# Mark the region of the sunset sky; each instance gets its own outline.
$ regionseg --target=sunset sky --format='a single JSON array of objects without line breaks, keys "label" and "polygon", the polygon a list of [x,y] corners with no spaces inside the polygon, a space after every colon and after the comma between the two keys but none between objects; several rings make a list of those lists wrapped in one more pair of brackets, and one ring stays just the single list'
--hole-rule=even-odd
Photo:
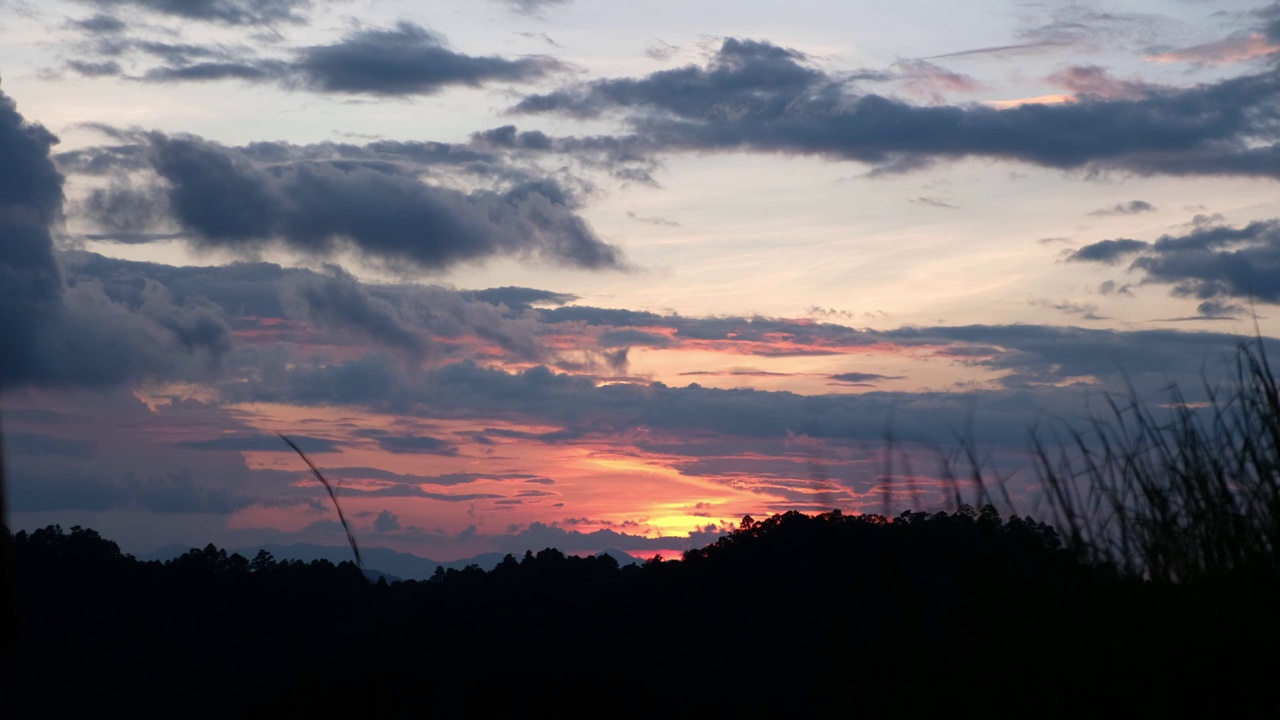
[{"label": "sunset sky", "polygon": [[950,498],[940,465],[967,438],[1021,513],[1044,513],[1028,454],[1033,426],[1051,442],[1128,388],[1156,404],[1176,382],[1194,399],[1242,337],[1280,335],[1280,5],[1207,1],[894,3],[545,0],[0,0],[0,375],[11,526],[89,525],[136,554],[170,544],[345,543],[327,494],[276,433],[291,436],[332,481],[360,542],[447,561],[490,551],[621,549],[641,557],[707,543],[747,514],[943,508]]}]

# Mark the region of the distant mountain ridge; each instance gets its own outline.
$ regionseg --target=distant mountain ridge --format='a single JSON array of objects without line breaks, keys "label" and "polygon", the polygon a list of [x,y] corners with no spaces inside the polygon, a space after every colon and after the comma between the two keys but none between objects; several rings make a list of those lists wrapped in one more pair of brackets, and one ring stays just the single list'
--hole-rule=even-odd
[{"label": "distant mountain ridge", "polygon": [[[486,571],[493,570],[507,553],[492,552],[453,561],[438,561],[411,554],[378,547],[361,547],[361,553],[367,574],[387,575],[388,579],[423,580],[430,578],[438,566],[460,570],[473,563]],[[245,548],[227,549],[228,554],[237,553],[250,560],[261,550],[266,550],[277,560],[299,560],[306,562],[324,559],[336,564],[352,560],[350,546],[328,546],[309,543],[295,543],[291,544],[270,543]],[[180,544],[170,544],[136,557],[141,561],[166,561],[183,555],[193,548]],[[595,555],[610,555],[622,566],[638,562],[635,558],[619,550],[607,549]],[[519,559],[523,554],[513,554]]]}]

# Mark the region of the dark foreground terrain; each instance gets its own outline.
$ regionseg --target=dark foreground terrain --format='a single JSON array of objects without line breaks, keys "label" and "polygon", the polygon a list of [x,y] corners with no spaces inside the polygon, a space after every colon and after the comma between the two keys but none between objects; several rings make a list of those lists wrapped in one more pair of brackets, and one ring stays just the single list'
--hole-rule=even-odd
[{"label": "dark foreground terrain", "polygon": [[785,514],[762,521],[744,520],[739,530],[681,559],[620,568],[613,559],[568,557],[553,549],[506,560],[493,570],[449,570],[426,582],[370,583],[353,564],[278,562],[264,554],[250,560],[209,546],[165,563],[136,561],[90,529],[52,527],[11,536],[19,617],[19,645],[5,658],[0,713],[9,718],[101,717],[699,717],[1067,716],[1207,712],[1276,717],[1277,588],[1264,577],[1235,575],[1193,584],[1147,583],[1077,561],[1049,526],[963,507],[953,514],[906,513],[898,517]]}]

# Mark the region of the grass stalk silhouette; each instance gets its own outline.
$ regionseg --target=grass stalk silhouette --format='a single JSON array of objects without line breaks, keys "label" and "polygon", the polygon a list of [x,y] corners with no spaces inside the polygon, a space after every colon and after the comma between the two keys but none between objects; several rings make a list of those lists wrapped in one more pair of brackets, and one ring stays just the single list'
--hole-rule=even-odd
[{"label": "grass stalk silhouette", "polygon": [[1055,437],[1057,447],[1054,451],[1039,432],[1033,432],[1033,463],[1059,528],[1067,534],[1069,544],[1093,562],[1109,564],[1125,574],[1168,583],[1184,583],[1227,579],[1275,582],[1280,576],[1276,553],[1280,546],[1280,392],[1261,339],[1238,345],[1232,376],[1226,387],[1211,384],[1202,373],[1206,401],[1192,404],[1175,384],[1168,391],[1167,414],[1158,413],[1130,386],[1125,397],[1106,397],[1108,416],[1093,417],[1085,429],[1071,428]]},{"label": "grass stalk silhouette", "polygon": [[334,506],[353,553],[357,567],[363,571],[363,565],[357,541],[346,519],[341,507],[334,487],[324,476],[316,466],[296,443],[282,433],[278,433],[279,437],[301,457],[316,478],[326,490]]}]

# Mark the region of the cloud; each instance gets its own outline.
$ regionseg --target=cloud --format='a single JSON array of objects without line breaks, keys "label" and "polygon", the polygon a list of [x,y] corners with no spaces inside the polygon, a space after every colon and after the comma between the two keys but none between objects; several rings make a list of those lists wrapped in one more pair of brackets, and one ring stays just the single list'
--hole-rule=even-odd
[{"label": "cloud", "polygon": [[160,14],[169,15],[187,20],[218,22],[233,25],[256,25],[280,22],[299,23],[305,20],[305,12],[312,4],[312,0],[78,0],[100,7],[113,7],[129,6]]},{"label": "cloud", "polygon": [[196,513],[200,514],[227,515],[256,504],[253,497],[223,488],[196,484],[189,472],[179,472],[141,480],[129,473],[115,478],[92,474],[53,478],[27,475],[11,486],[13,508],[15,512],[40,512],[78,510],[101,512],[117,509],[132,508],[159,514]]},{"label": "cloud", "polygon": [[1086,320],[1104,320],[1110,318],[1099,314],[1099,309],[1097,305],[1090,303],[1080,303],[1069,301],[1054,302],[1049,300],[1037,300],[1030,304],[1059,311],[1069,315],[1078,316]]},{"label": "cloud", "polygon": [[1121,239],[1104,240],[1086,245],[1071,253],[1067,259],[1072,262],[1094,262],[1116,264],[1122,258],[1141,251],[1150,246],[1147,242],[1125,238]]},{"label": "cloud", "polygon": [[[183,441],[176,443],[177,447],[186,449],[243,452],[252,452],[271,451],[290,452],[288,447],[277,435],[255,434],[235,434],[210,439]],[[327,439],[296,435],[289,435],[289,439],[295,442],[304,452],[315,453],[330,453],[341,452],[341,445]]]},{"label": "cloud", "polygon": [[513,12],[533,16],[539,16],[544,9],[566,5],[571,1],[569,0],[491,0],[507,6]]},{"label": "cloud", "polygon": [[888,376],[880,374],[859,372],[849,372],[829,376],[829,379],[845,383],[867,383],[879,380],[891,380],[902,379],[902,376]]},{"label": "cloud", "polygon": [[670,336],[658,333],[653,333],[627,328],[623,329],[606,331],[598,337],[597,342],[602,347],[623,347],[636,345],[658,347],[665,347],[671,344]]},{"label": "cloud", "polygon": [[644,54],[651,59],[661,61],[668,60],[681,50],[678,46],[668,43],[660,39],[655,38],[647,42],[644,50]]},{"label": "cloud", "polygon": [[458,455],[458,448],[450,442],[437,438],[425,435],[397,435],[382,431],[371,430],[369,431],[356,431],[356,435],[374,439],[382,449],[388,452],[399,454],[431,454],[449,456]]},{"label": "cloud", "polygon": [[[1145,283],[1171,284],[1173,295],[1204,300],[1240,299],[1249,298],[1269,303],[1280,303],[1280,219],[1253,221],[1242,227],[1200,223],[1184,235],[1165,235],[1150,243],[1134,240],[1106,240],[1083,247],[1069,258],[1076,261],[1115,262],[1124,255],[1138,254],[1129,267],[1130,271],[1143,273]],[[1212,311],[1220,306],[1209,306]]]},{"label": "cloud", "polygon": [[1117,204],[1111,207],[1096,210],[1088,214],[1092,216],[1106,216],[1131,215],[1149,212],[1154,212],[1158,209],[1150,203],[1142,200],[1133,200],[1126,202]]},{"label": "cloud", "polygon": [[498,189],[465,191],[428,183],[394,165],[365,162],[287,160],[259,161],[263,148],[236,149],[193,137],[148,133],[147,160],[155,174],[165,206],[153,212],[169,217],[201,246],[250,253],[275,242],[321,258],[351,247],[370,260],[390,264],[409,263],[423,269],[440,270],[460,263],[507,255],[532,256],[561,264],[591,269],[618,268],[625,266],[619,249],[602,241],[574,209],[574,197],[552,180],[510,180]]},{"label": "cloud", "polygon": [[[113,75],[154,83],[193,82],[236,80],[254,83],[272,83],[289,90],[384,96],[432,95],[452,86],[480,87],[489,83],[531,81],[567,67],[549,56],[531,55],[509,59],[497,56],[473,56],[451,49],[443,36],[405,20],[390,28],[359,28],[333,43],[294,48],[285,55],[260,55],[250,47],[207,44],[176,43],[127,37],[109,20],[91,20],[75,25],[92,38],[81,50],[99,56],[96,60],[76,59],[66,64],[67,69],[89,76]],[[128,73],[122,60],[139,59],[150,65],[136,74]],[[210,3],[174,2],[178,5],[196,7]]]},{"label": "cloud", "polygon": [[893,68],[896,72],[902,86],[907,92],[935,103],[943,103],[946,92],[971,92],[981,88],[981,84],[969,75],[949,70],[926,60],[913,59],[894,62]]},{"label": "cloud", "polygon": [[377,516],[373,525],[375,533],[387,533],[396,531],[401,529],[401,524],[397,516],[389,510],[383,509]]},{"label": "cloud", "polygon": [[515,309],[527,308],[537,304],[564,305],[577,299],[576,295],[522,287],[507,286],[496,288],[465,292],[464,295],[484,302],[496,305],[505,305],[510,308]]},{"label": "cloud", "polygon": [[1148,54],[1146,60],[1159,63],[1194,63],[1212,65],[1235,63],[1268,56],[1280,50],[1280,38],[1270,37],[1260,33],[1248,33],[1193,46]]},{"label": "cloud", "polygon": [[[1005,447],[1022,447],[1028,426],[1040,412],[1078,415],[1087,394],[1109,389],[1123,392],[1127,382],[1155,392],[1176,377],[1195,387],[1205,362],[1228,354],[1240,339],[1236,335],[1155,330],[1126,332],[1078,328],[1016,325],[915,328],[865,332],[866,342],[887,351],[933,357],[987,371],[997,380],[986,390],[919,391],[807,396],[787,392],[632,383],[598,384],[593,377],[557,373],[541,365],[514,373],[465,361],[416,374],[373,354],[351,361],[294,367],[267,380],[224,387],[227,401],[288,402],[302,404],[354,404],[379,410],[446,419],[516,418],[561,429],[528,438],[551,443],[645,431],[680,434],[695,432],[743,438],[783,438],[789,433],[854,442],[879,442],[890,417],[903,442],[951,443],[955,429],[965,426],[975,407],[981,408],[986,419],[975,431],[979,441]],[[485,434],[511,434],[495,429]]]},{"label": "cloud", "polygon": [[123,32],[127,27],[127,23],[112,15],[99,13],[83,19],[72,19],[68,21],[69,25],[89,34],[98,35],[113,35]]},{"label": "cloud", "polygon": [[1056,104],[1024,104],[1004,109],[984,106],[919,106],[874,94],[857,94],[845,80],[814,67],[803,54],[765,42],[728,38],[708,64],[664,70],[639,78],[606,79],[572,85],[550,93],[527,96],[512,108],[517,114],[556,113],[584,119],[614,114],[624,119],[636,134],[632,142],[653,152],[743,151],[813,155],[868,163],[881,172],[913,170],[938,160],[985,157],[1063,169],[1118,169],[1143,174],[1280,176],[1280,157],[1273,118],[1280,109],[1280,74],[1269,71],[1186,88],[1154,90],[1139,97],[1082,96],[1075,102]]},{"label": "cloud", "polygon": [[678,227],[681,225],[679,222],[660,217],[654,217],[640,216],[631,211],[627,211],[627,216],[639,222],[651,225],[669,227]]},{"label": "cloud", "polygon": [[5,329],[6,341],[0,349],[0,380],[7,381],[37,373],[38,356],[32,350],[44,328],[57,321],[62,313],[62,281],[54,255],[50,226],[61,218],[63,195],[63,178],[50,159],[49,152],[58,139],[42,126],[25,122],[12,99],[0,92],[0,238],[0,285],[5,288],[5,302],[0,305],[0,326]]},{"label": "cloud", "polygon": [[923,196],[914,198],[908,198],[908,202],[914,204],[926,205],[946,209],[958,209],[957,206],[947,202],[940,198],[934,197],[926,197]]},{"label": "cloud", "polygon": [[386,300],[372,296],[356,278],[337,266],[329,265],[327,277],[301,279],[283,284],[282,291],[294,306],[292,315],[305,318],[320,328],[338,330],[369,339],[386,347],[399,348],[419,359],[427,349],[428,341],[403,318],[396,307]]},{"label": "cloud", "polygon": [[4,449],[17,455],[48,456],[61,458],[90,459],[94,453],[94,447],[92,443],[64,438],[38,433],[15,431],[6,431],[4,435]]},{"label": "cloud", "polygon": [[1163,88],[1142,81],[1117,79],[1104,68],[1094,65],[1070,66],[1047,77],[1048,81],[1070,90],[1076,94],[1094,96],[1101,98],[1138,98]]},{"label": "cloud", "polygon": [[410,22],[401,22],[391,29],[363,29],[352,33],[335,44],[308,47],[300,50],[296,68],[308,88],[328,92],[363,93],[379,95],[402,95],[431,94],[451,85],[477,86],[493,81],[519,81],[535,79],[561,67],[560,63],[546,57],[528,57],[510,60],[494,56],[480,57],[466,55],[448,49],[442,37]]}]

